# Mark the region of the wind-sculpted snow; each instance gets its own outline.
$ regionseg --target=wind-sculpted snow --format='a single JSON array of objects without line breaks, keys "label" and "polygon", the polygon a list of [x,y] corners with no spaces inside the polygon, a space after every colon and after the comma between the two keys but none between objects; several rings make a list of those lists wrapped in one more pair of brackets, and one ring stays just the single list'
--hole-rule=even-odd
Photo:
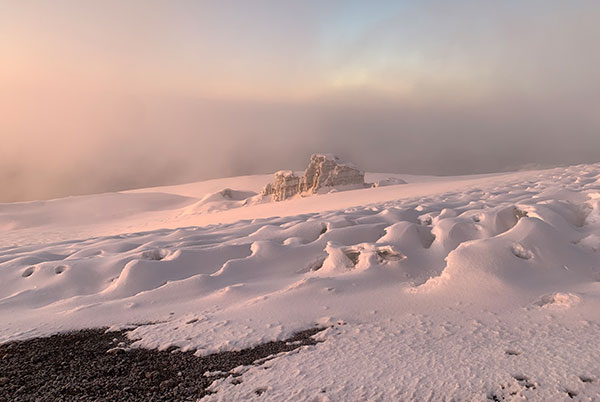
[{"label": "wind-sculpted snow", "polygon": [[[479,179],[451,190],[441,180],[438,194],[430,190],[422,196],[398,197],[395,191],[392,199],[336,209],[337,194],[315,195],[323,202],[331,201],[328,209],[213,225],[151,231],[0,249],[0,340],[5,341],[70,329],[106,325],[120,328],[143,322],[129,334],[138,346],[165,348],[174,345],[201,355],[251,346],[267,341],[284,339],[295,332],[318,324],[332,327],[317,336],[324,341],[295,354],[278,356],[263,366],[240,370],[243,376],[215,382],[210,400],[443,400],[600,400],[600,201],[600,165],[587,165]],[[362,200],[367,192],[391,188],[346,191],[345,196]],[[303,206],[298,200],[281,202],[277,205]]]}]

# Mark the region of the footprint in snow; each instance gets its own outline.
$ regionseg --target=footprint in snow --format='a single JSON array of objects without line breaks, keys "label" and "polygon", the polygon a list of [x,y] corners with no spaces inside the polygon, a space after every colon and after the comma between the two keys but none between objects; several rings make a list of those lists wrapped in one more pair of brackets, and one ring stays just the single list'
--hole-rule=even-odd
[{"label": "footprint in snow", "polygon": [[569,397],[570,398],[572,399],[578,395],[578,392],[570,389],[565,387],[564,392],[566,392]]},{"label": "footprint in snow", "polygon": [[536,385],[532,382],[530,381],[529,377],[526,376],[521,374],[517,374],[513,375],[513,377],[520,385],[525,387],[526,388],[531,388],[535,389]]},{"label": "footprint in snow", "polygon": [[537,389],[537,384],[531,381],[528,376],[521,374],[516,374],[512,376],[515,381],[500,386],[500,388],[495,391],[488,394],[486,399],[496,402],[504,401],[521,400],[525,397],[524,392]]},{"label": "footprint in snow", "polygon": [[258,396],[262,395],[267,389],[267,387],[259,387],[254,390],[254,393]]}]

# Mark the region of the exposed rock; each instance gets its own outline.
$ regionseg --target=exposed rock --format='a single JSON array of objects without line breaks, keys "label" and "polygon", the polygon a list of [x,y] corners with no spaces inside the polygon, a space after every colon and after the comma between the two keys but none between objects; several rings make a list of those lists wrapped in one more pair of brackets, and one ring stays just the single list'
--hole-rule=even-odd
[{"label": "exposed rock", "polygon": [[[0,362],[0,401],[112,401],[119,402],[156,401],[195,401],[210,393],[209,387],[215,381],[231,376],[235,367],[264,364],[270,357],[318,343],[312,336],[325,329],[319,326],[302,331],[287,339],[267,342],[248,349],[224,352],[198,357],[194,355],[194,351],[183,351],[172,348],[163,350],[131,348],[131,341],[125,331],[109,332],[104,328],[57,334],[43,338],[37,338],[0,344],[0,356],[7,355]],[[121,353],[106,353],[120,344],[128,351]],[[207,371],[213,375],[206,376]]]},{"label": "exposed rock", "polygon": [[364,172],[350,164],[341,161],[337,156],[329,154],[313,154],[309,164],[302,177],[297,176],[291,171],[280,171],[275,174],[273,183],[267,185],[263,190],[262,195],[271,195],[274,201],[279,201],[291,198],[298,194],[313,194],[324,188],[330,188],[342,186],[363,187],[367,186],[364,181]]},{"label": "exposed rock", "polygon": [[352,185],[357,185],[364,186],[364,173],[352,165],[341,161],[337,156],[329,154],[312,154],[310,162],[301,180],[300,187],[300,192],[309,192],[313,193],[323,187],[330,187]]},{"label": "exposed rock", "polygon": [[275,173],[273,183],[267,185],[263,191],[263,194],[267,195],[271,194],[274,201],[281,201],[292,197],[298,193],[299,191],[300,178],[291,171],[280,171]]}]

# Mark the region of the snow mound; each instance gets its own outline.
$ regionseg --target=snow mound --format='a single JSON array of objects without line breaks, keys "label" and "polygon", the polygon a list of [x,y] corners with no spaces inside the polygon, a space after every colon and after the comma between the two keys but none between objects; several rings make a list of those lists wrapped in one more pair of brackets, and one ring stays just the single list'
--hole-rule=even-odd
[{"label": "snow mound", "polygon": [[214,193],[207,194],[198,201],[182,210],[182,216],[217,212],[240,207],[250,204],[257,193],[250,191],[245,191],[233,190],[229,188],[226,188],[222,190]]}]

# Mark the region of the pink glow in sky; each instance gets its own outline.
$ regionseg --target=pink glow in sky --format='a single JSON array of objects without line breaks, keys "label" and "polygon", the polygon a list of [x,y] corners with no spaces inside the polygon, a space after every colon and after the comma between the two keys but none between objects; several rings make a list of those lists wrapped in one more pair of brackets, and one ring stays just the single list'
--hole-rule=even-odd
[{"label": "pink glow in sky", "polygon": [[270,1],[23,1],[11,0],[0,3],[0,202],[61,196],[301,167],[311,151],[337,152],[369,170],[415,173],[454,174],[513,169],[530,164],[550,165],[600,160],[599,75],[600,3],[593,1],[373,1],[314,1],[292,2]]}]

